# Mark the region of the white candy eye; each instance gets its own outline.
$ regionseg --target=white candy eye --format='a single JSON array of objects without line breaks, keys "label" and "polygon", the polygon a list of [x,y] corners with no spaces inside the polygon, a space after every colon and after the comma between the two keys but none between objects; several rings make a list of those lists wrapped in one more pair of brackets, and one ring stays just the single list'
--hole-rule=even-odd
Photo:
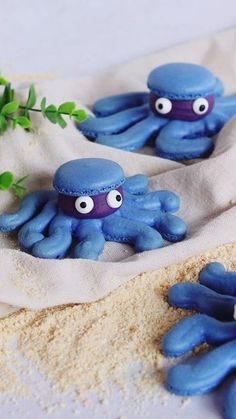
[{"label": "white candy eye", "polygon": [[197,98],[193,103],[193,110],[197,115],[201,115],[205,114],[208,110],[209,106],[207,99],[203,98]]},{"label": "white candy eye", "polygon": [[158,98],[155,103],[155,107],[158,113],[165,114],[169,113],[171,111],[172,107],[172,102],[167,98]]},{"label": "white candy eye", "polygon": [[106,198],[108,206],[111,208],[119,208],[122,204],[123,199],[121,193],[117,190],[113,190],[108,193]]},{"label": "white candy eye", "polygon": [[91,212],[94,207],[94,203],[93,199],[89,196],[81,196],[77,198],[75,202],[75,207],[78,212],[82,214],[87,214]]}]

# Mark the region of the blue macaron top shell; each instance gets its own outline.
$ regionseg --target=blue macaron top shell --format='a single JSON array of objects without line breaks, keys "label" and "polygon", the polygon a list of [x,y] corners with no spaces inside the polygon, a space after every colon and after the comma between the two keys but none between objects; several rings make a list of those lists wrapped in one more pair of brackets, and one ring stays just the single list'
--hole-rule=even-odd
[{"label": "blue macaron top shell", "polygon": [[169,64],[162,65],[152,70],[148,78],[148,86],[150,90],[160,97],[165,97],[176,100],[189,100],[204,96],[213,95],[221,95],[223,92],[223,87],[221,83],[214,75],[211,71],[204,67],[196,64],[184,63],[171,63]]},{"label": "blue macaron top shell", "polygon": [[107,192],[120,186],[124,183],[125,179],[124,173],[121,167],[116,163],[110,160],[97,158],[84,158],[82,159],[72,160],[59,167],[54,176],[53,183],[54,188],[60,193],[71,196],[83,196],[88,195],[92,196]]}]

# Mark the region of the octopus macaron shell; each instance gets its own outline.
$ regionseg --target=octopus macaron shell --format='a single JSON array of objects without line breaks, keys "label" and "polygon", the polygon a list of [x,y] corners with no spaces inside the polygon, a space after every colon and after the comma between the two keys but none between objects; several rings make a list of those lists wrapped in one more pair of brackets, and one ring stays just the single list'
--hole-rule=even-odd
[{"label": "octopus macaron shell", "polygon": [[189,63],[171,63],[162,65],[156,68],[149,74],[148,81],[148,86],[150,90],[158,96],[176,100],[190,100],[211,95],[220,96],[223,94],[223,85],[219,79],[208,69],[200,65]]},{"label": "octopus macaron shell", "polygon": [[54,176],[53,183],[54,188],[61,194],[72,196],[83,196],[88,195],[92,196],[108,192],[121,186],[125,181],[125,176],[123,171],[119,164],[110,160],[99,158],[81,158],[83,159],[78,159],[67,162],[58,168]]}]

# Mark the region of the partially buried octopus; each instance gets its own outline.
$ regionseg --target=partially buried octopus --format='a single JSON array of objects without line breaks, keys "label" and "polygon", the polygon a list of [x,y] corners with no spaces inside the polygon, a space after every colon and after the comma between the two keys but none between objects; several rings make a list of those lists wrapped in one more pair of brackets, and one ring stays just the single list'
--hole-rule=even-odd
[{"label": "partially buried octopus", "polygon": [[[170,368],[167,377],[166,387],[175,394],[185,396],[205,394],[212,391],[223,383],[231,375],[231,380],[226,387],[224,402],[224,419],[236,419],[236,380],[235,376],[236,358],[236,272],[226,271],[223,265],[217,262],[213,262],[206,266],[200,273],[200,284],[189,282],[175,284],[169,291],[169,303],[173,306],[187,309],[196,310],[202,314],[193,314],[182,320],[167,333],[163,341],[163,351],[167,356],[176,357],[183,355],[203,343],[207,343],[211,345],[208,352],[193,359],[181,363]],[[216,346],[213,350],[211,346]]]},{"label": "partially buried octopus", "polygon": [[94,158],[87,158],[70,161],[64,164],[56,171],[53,182],[55,190],[45,190],[33,192],[24,197],[17,213],[0,215],[0,231],[5,232],[18,231],[18,238],[21,249],[37,257],[44,258],[63,258],[69,251],[72,245],[73,237],[78,241],[73,250],[74,258],[98,259],[104,249],[105,241],[110,241],[133,244],[137,252],[163,247],[163,239],[173,242],[181,241],[186,236],[186,225],[183,220],[172,214],[178,210],[180,205],[179,197],[173,192],[162,190],[148,193],[148,180],[146,176],[140,174],[126,178],[122,169],[118,164],[110,160]]},{"label": "partially buried octopus", "polygon": [[95,116],[88,117],[86,121],[78,125],[78,129],[88,138],[100,144],[131,151],[141,148],[151,139],[155,139],[155,149],[158,156],[174,160],[184,160],[200,158],[209,156],[213,150],[214,143],[211,137],[218,133],[229,119],[236,114],[236,95],[223,96],[223,84],[212,72],[203,66],[187,63],[171,63],[157,67],[149,74],[147,84],[150,92],[132,92],[103,98],[94,103],[93,110]]}]

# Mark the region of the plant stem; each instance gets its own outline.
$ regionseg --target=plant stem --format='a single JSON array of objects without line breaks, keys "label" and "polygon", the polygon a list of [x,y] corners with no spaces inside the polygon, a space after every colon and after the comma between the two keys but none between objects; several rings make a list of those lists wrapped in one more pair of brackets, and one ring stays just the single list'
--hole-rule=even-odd
[{"label": "plant stem", "polygon": [[[37,108],[28,108],[25,106],[19,106],[19,109],[25,110],[27,109],[29,111],[38,112],[42,113],[42,110]],[[48,113],[58,113],[58,112],[57,110],[47,110]],[[63,115],[70,115],[70,113],[63,112],[59,112],[62,116]]]}]

